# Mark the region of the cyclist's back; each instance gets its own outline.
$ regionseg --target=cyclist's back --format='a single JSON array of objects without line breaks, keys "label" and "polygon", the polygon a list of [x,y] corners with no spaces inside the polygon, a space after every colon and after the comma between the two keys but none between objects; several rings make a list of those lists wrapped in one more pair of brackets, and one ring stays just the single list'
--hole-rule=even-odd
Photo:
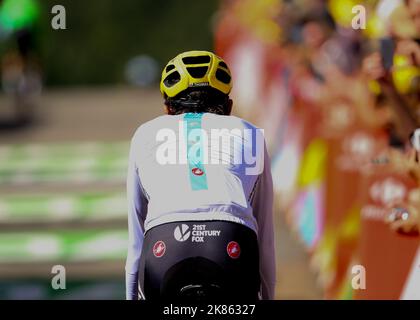
[{"label": "cyclist's back", "polygon": [[[188,113],[179,115],[164,115],[145,124],[138,129],[132,142],[134,146],[133,155],[141,182],[149,197],[148,212],[145,223],[145,231],[162,223],[187,220],[227,220],[241,223],[256,231],[257,227],[250,203],[252,192],[258,177],[263,168],[264,152],[264,137],[259,129],[239,118],[208,113],[199,114]],[[197,128],[187,129],[191,122],[196,122]],[[201,152],[203,153],[201,159],[190,159]],[[189,134],[190,145],[188,150],[187,140]],[[253,151],[258,157],[252,155]],[[192,142],[197,137],[197,142]]]}]

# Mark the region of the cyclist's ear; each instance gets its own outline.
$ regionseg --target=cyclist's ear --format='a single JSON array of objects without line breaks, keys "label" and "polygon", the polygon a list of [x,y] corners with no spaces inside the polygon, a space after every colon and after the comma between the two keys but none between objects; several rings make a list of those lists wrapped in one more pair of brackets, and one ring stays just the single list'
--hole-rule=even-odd
[{"label": "cyclist's ear", "polygon": [[232,111],[233,103],[232,99],[229,99],[226,107],[226,114],[229,115],[230,115]]}]

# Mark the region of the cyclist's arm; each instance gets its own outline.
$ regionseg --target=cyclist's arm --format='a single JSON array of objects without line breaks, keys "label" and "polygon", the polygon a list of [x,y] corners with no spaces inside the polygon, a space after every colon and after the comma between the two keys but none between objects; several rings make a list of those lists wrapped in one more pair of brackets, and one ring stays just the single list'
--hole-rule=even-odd
[{"label": "cyclist's arm", "polygon": [[125,269],[126,273],[126,300],[138,300],[138,275],[139,265],[144,236],[144,222],[146,217],[148,201],[143,191],[138,173],[138,169],[135,162],[136,145],[136,140],[133,138],[130,149],[129,164],[127,180],[128,219],[128,228],[129,234],[128,251]]},{"label": "cyclist's arm", "polygon": [[260,257],[261,294],[263,300],[273,300],[275,291],[276,275],[275,250],[274,243],[273,209],[273,185],[271,171],[270,159],[265,144],[264,147],[264,168],[259,178],[258,184],[256,188],[255,194],[252,205],[253,209],[258,225],[258,237]]}]

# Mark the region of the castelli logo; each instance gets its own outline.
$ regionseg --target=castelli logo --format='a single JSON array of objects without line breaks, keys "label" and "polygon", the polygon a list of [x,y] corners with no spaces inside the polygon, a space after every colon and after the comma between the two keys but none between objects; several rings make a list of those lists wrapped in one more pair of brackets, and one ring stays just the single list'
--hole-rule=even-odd
[{"label": "castelli logo", "polygon": [[202,176],[204,173],[204,171],[197,167],[196,167],[192,169],[192,173],[197,176]]},{"label": "castelli logo", "polygon": [[153,253],[156,258],[160,258],[161,257],[165,254],[166,250],[166,244],[162,241],[157,241],[153,247]]},{"label": "castelli logo", "polygon": [[241,251],[239,244],[235,241],[231,241],[227,246],[227,252],[230,258],[235,259],[239,258]]},{"label": "castelli logo", "polygon": [[392,203],[396,201],[402,201],[406,195],[407,191],[405,186],[397,180],[390,178],[375,183],[371,186],[370,191],[370,195],[373,200],[382,204],[387,205]]}]

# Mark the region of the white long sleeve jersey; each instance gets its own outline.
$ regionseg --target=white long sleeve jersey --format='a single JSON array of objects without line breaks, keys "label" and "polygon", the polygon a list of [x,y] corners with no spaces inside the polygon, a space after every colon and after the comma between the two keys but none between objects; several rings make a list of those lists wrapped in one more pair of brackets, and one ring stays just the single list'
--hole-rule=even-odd
[{"label": "white long sleeve jersey", "polygon": [[263,299],[273,299],[275,283],[275,258],[273,220],[273,187],[269,159],[262,130],[236,116],[224,116],[208,113],[196,114],[188,113],[179,115],[164,115],[142,125],[137,129],[131,142],[127,183],[129,240],[128,254],[126,262],[126,287],[127,299],[137,299],[138,289],[137,277],[145,232],[154,227],[165,223],[183,221],[216,220],[236,222],[244,225],[255,231],[258,237],[260,257],[261,293]]}]

